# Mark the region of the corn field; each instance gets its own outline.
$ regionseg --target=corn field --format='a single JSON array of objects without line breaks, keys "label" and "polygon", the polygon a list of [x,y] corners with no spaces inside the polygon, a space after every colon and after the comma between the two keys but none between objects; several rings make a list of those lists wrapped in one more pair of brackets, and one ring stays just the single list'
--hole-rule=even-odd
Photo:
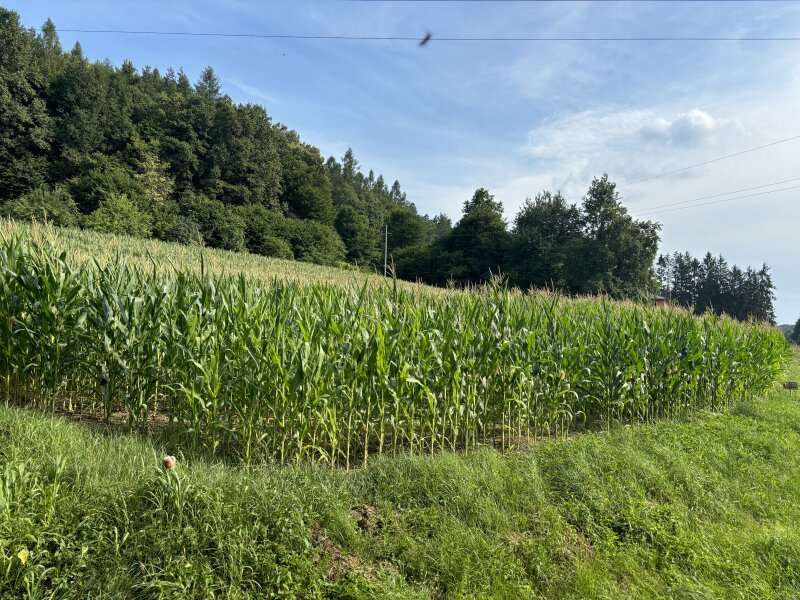
[{"label": "corn field", "polygon": [[0,383],[6,403],[105,417],[122,413],[132,427],[146,429],[159,417],[195,447],[239,460],[316,461],[347,467],[363,464],[372,455],[398,452],[429,453],[491,445],[509,448],[543,436],[560,436],[580,429],[685,417],[699,410],[724,411],[733,403],[764,391],[780,373],[786,354],[785,340],[776,329],[710,316],[698,318],[680,310],[653,308],[596,299],[567,299],[547,293],[525,294],[494,284],[471,292],[425,293],[411,286],[308,283],[206,273],[204,269],[167,272],[117,259],[75,265],[51,244],[13,233],[0,242]]}]

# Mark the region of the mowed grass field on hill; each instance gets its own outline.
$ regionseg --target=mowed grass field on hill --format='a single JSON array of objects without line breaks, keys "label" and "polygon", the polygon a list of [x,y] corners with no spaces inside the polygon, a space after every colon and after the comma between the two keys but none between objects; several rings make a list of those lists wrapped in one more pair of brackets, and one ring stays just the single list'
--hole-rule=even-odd
[{"label": "mowed grass field on hill", "polygon": [[[7,598],[532,598],[795,599],[800,592],[800,398],[776,386],[761,398],[738,405],[730,414],[702,413],[690,422],[664,422],[647,426],[614,428],[505,454],[487,449],[476,453],[375,459],[365,468],[348,472],[309,465],[242,469],[181,455],[176,470],[163,472],[160,458],[171,449],[137,436],[102,432],[54,416],[13,408],[0,410],[0,597]],[[800,356],[795,353],[788,378],[800,379]]]}]

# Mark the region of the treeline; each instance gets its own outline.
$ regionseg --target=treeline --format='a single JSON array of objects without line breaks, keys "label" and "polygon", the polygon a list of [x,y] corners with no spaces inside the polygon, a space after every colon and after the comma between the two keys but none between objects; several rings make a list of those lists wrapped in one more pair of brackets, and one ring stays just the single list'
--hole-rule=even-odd
[{"label": "treeline", "polygon": [[708,252],[701,261],[687,253],[676,253],[659,256],[656,269],[663,296],[672,302],[693,309],[698,315],[708,311],[718,314],[724,313],[740,320],[751,319],[776,323],[773,305],[775,288],[767,264],[757,270],[748,267],[744,270],[735,265],[731,266],[722,256],[714,257]]},{"label": "treeline", "polygon": [[502,206],[486,189],[480,189],[464,204],[462,217],[449,234],[422,248],[412,247],[397,254],[398,272],[406,278],[418,273],[425,280],[440,284],[452,279],[459,281],[480,281],[489,271],[502,272],[519,288],[547,287],[574,294],[605,293],[618,298],[640,298],[652,296],[655,290],[652,266],[658,247],[660,226],[654,222],[633,220],[621,202],[615,184],[605,176],[594,179],[580,206],[569,202],[559,193],[543,192],[523,204],[509,231],[503,217]]}]

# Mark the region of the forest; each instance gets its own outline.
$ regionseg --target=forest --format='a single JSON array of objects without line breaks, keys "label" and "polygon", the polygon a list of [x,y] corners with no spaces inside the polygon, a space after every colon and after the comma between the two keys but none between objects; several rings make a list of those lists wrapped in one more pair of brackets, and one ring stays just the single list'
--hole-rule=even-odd
[{"label": "forest", "polygon": [[[694,268],[692,291],[673,280],[687,258],[677,255],[655,262],[660,239],[658,222],[634,219],[623,204],[617,185],[606,175],[595,178],[579,203],[570,202],[559,192],[543,191],[526,200],[511,222],[506,222],[502,203],[483,187],[464,200],[461,218],[455,224],[445,215],[421,215],[398,181],[362,168],[351,149],[339,159],[325,156],[288,127],[272,120],[263,105],[236,103],[222,91],[222,82],[209,66],[194,84],[182,70],[138,68],[129,60],[119,66],[87,59],[78,43],[67,52],[61,46],[55,24],[49,20],[38,31],[22,27],[17,13],[0,8],[0,167],[0,214],[20,220],[48,221],[53,224],[318,263],[383,271],[385,230],[390,268],[400,278],[437,285],[469,285],[483,282],[500,273],[510,285],[524,289],[545,287],[570,294],[605,294],[618,299],[648,300],[667,287],[676,303],[737,316],[772,321],[773,286],[766,267],[757,272],[732,270],[726,292],[698,292],[698,268]],[[719,269],[703,261],[704,274]]]}]

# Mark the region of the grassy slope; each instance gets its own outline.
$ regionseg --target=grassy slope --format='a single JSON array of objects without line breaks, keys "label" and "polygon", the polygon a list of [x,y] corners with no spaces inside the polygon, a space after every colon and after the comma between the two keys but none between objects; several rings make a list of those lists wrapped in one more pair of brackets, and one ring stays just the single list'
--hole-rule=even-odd
[{"label": "grassy slope", "polygon": [[[800,584],[800,398],[777,389],[767,397],[730,415],[706,415],[690,423],[673,423],[587,435],[504,456],[490,450],[469,456],[442,455],[431,458],[385,457],[354,473],[289,466],[247,471],[182,458],[175,477],[159,470],[159,457],[169,449],[132,437],[116,437],[55,418],[13,409],[0,409],[0,597],[110,597],[260,597],[272,594],[343,597],[654,598],[798,598]],[[361,504],[376,508],[367,531],[360,530],[350,508]],[[792,365],[794,379],[800,379],[800,353]]]}]

